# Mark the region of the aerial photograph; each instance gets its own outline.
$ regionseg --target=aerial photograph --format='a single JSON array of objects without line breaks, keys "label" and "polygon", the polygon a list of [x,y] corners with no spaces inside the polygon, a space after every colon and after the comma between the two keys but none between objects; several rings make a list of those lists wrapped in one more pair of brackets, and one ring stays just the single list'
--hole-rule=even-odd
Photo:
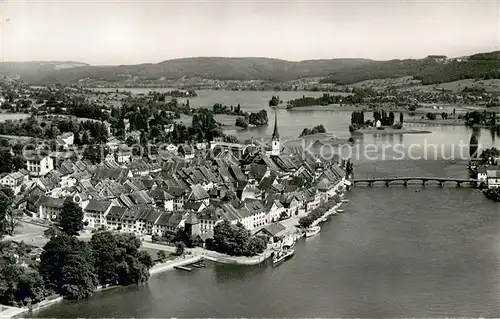
[{"label": "aerial photograph", "polygon": [[366,0],[358,1],[336,0],[0,0],[0,318],[500,318],[500,0]]}]

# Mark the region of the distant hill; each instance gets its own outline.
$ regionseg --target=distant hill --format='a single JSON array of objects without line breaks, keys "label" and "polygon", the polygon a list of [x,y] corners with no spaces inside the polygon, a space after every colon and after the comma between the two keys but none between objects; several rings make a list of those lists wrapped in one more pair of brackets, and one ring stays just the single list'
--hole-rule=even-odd
[{"label": "distant hill", "polygon": [[0,75],[15,76],[20,75],[23,77],[34,77],[50,73],[58,70],[65,69],[87,66],[90,64],[72,61],[31,61],[29,62],[0,62]]},{"label": "distant hill", "polygon": [[424,59],[417,59],[379,61],[359,67],[341,69],[331,73],[321,81],[327,83],[350,84],[372,79],[395,78],[407,76],[412,76],[414,79],[421,80],[423,84],[435,84],[454,81],[464,79],[487,79],[500,78],[500,51],[496,51],[489,53],[481,53],[466,57],[442,60],[430,56]]},{"label": "distant hill", "polygon": [[231,58],[209,57],[198,57],[169,60],[154,64],[125,65],[115,66],[93,66],[87,65],[76,68],[59,69],[42,67],[36,64],[10,63],[9,68],[0,68],[0,74],[20,74],[31,84],[48,84],[57,83],[68,84],[75,83],[79,80],[88,78],[110,82],[125,81],[133,79],[148,80],[157,80],[162,78],[175,80],[184,77],[192,78],[194,77],[223,80],[255,80],[286,81],[300,78],[318,76],[325,76],[342,68],[349,67],[353,68],[373,62],[371,60],[359,59],[347,59],[313,60],[297,62],[292,62],[284,60],[264,58]]},{"label": "distant hill", "polygon": [[92,66],[84,63],[74,62],[10,62],[0,63],[0,74],[12,76],[18,74],[31,84],[75,84],[82,80],[112,82],[129,82],[187,78],[199,78],[223,80],[262,80],[280,82],[311,77],[323,77],[322,81],[343,84],[349,84],[372,79],[411,76],[427,84],[447,82],[467,78],[500,78],[500,51],[484,53],[458,59],[446,59],[446,57],[435,55],[424,59],[379,61],[364,59],[329,59],[294,62],[279,59],[261,58],[240,58],[200,57],[169,60],[154,64],[123,65],[117,66]]}]

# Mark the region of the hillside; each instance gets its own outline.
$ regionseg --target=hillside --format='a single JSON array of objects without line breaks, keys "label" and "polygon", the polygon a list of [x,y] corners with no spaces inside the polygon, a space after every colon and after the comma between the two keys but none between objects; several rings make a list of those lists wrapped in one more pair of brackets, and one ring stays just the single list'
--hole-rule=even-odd
[{"label": "hillside", "polygon": [[331,73],[346,67],[351,68],[370,63],[372,60],[354,59],[313,60],[297,62],[292,62],[284,60],[264,58],[234,58],[200,57],[198,58],[187,58],[164,61],[156,64],[123,65],[117,66],[84,66],[76,68],[69,68],[56,70],[52,68],[41,68],[36,65],[26,65],[20,64],[3,69],[0,66],[0,74],[7,72],[11,75],[17,72],[31,84],[46,84],[57,83],[70,84],[75,83],[79,80],[88,78],[110,82],[129,81],[135,78],[140,80],[177,79],[184,77],[193,78],[193,77],[222,80],[253,80],[284,81],[313,76],[326,76]]},{"label": "hillside", "polygon": [[439,60],[437,55],[422,59],[379,61],[364,59],[330,59],[293,62],[279,59],[261,58],[234,58],[206,57],[188,58],[169,60],[154,64],[125,65],[115,66],[96,66],[75,62],[30,62],[22,63],[6,62],[0,64],[0,75],[20,75],[31,84],[75,84],[82,80],[91,83],[96,81],[126,83],[137,83],[153,81],[176,80],[182,78],[198,78],[220,80],[263,80],[273,82],[284,82],[301,78],[320,77],[324,83],[350,84],[372,79],[393,78],[411,76],[425,84],[430,84],[454,81],[466,78],[486,79],[493,78],[500,78],[500,51],[496,52],[477,54],[464,59],[455,59]]},{"label": "hillside", "polygon": [[327,83],[350,84],[373,79],[396,78],[410,76],[417,80],[421,80],[423,84],[435,84],[455,81],[463,79],[487,79],[500,78],[500,51],[496,51],[489,53],[482,53],[473,55],[469,57],[456,59],[449,59],[443,62],[428,58],[416,60],[396,60],[377,62],[354,68],[344,68],[331,73],[322,82]]}]

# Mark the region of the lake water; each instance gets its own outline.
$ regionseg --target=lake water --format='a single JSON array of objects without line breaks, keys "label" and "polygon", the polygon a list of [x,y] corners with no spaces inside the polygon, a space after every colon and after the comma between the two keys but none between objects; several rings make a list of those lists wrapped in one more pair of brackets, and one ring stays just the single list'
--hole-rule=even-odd
[{"label": "lake water", "polygon": [[[477,190],[467,188],[420,186],[407,187],[357,187],[347,194],[351,202],[344,205],[345,214],[331,217],[318,236],[299,242],[294,258],[275,268],[265,264],[254,267],[214,265],[188,273],[173,271],[153,276],[146,285],[119,288],[98,293],[90,299],[78,302],[66,302],[38,313],[40,317],[328,317],[390,318],[403,317],[500,317],[499,267],[500,263],[500,205],[488,200]],[[445,146],[437,159],[395,160],[390,148],[386,157],[374,160],[364,157],[354,161],[356,177],[408,175],[467,177],[466,160],[443,159],[443,154],[457,148],[460,142],[468,143],[471,131],[464,127],[425,127],[431,134],[372,136],[358,137],[358,145],[389,145],[402,144],[407,149],[416,144],[415,154],[432,158],[433,151],[425,153],[425,143]],[[282,139],[295,139],[303,128],[323,124],[329,132],[339,137],[349,137],[350,112],[293,112],[278,110],[279,129]],[[235,133],[241,138],[268,136],[272,133],[272,125]],[[497,137],[483,129],[479,141],[485,147],[500,146]],[[264,92],[222,92],[235,97],[233,104],[237,104],[242,95],[249,94],[248,101],[258,101],[254,94]],[[261,98],[263,104],[239,102],[243,105],[254,105],[258,108],[266,108],[270,93]]]}]

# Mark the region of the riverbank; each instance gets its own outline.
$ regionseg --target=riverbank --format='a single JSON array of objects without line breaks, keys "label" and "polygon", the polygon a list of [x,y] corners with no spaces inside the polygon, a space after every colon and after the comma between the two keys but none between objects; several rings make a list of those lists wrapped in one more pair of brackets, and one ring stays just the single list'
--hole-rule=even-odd
[{"label": "riverbank", "polygon": [[150,275],[154,275],[171,270],[178,266],[183,266],[195,263],[202,260],[205,257],[202,255],[196,255],[189,258],[181,258],[165,262],[165,263],[158,264],[152,267],[149,271]]},{"label": "riverbank", "polygon": [[332,215],[336,215],[337,214],[336,210],[342,206],[342,202],[341,202],[337,204],[329,210],[322,216],[313,222],[310,227],[312,227],[316,226],[320,223],[324,221],[322,220]]},{"label": "riverbank", "polygon": [[418,124],[439,125],[446,125],[461,126],[465,125],[465,120],[461,119],[438,119],[434,120],[424,119],[405,119],[404,121],[405,125],[407,123]]},{"label": "riverbank", "polygon": [[365,128],[356,130],[352,133],[361,134],[373,134],[388,135],[407,134],[428,134],[432,133],[431,131],[423,130],[417,130],[404,128],[400,129],[390,128],[386,128],[381,130],[373,127],[369,128]]}]

